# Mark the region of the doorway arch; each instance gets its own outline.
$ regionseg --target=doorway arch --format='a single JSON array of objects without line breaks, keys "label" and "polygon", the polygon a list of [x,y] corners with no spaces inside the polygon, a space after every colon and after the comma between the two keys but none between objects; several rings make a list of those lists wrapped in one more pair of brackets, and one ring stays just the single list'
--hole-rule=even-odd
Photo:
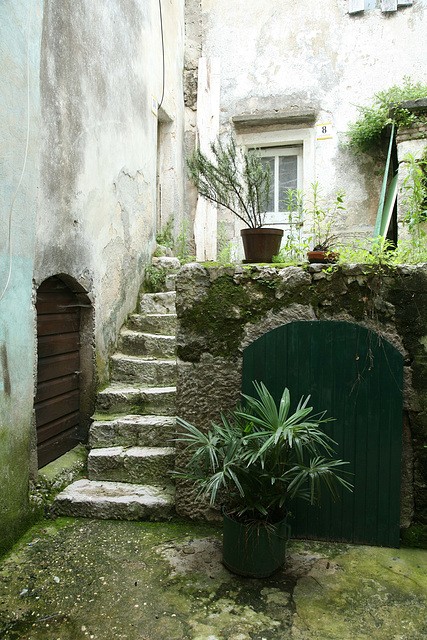
[{"label": "doorway arch", "polygon": [[38,287],[36,304],[37,318],[37,390],[34,404],[37,436],[37,450],[38,468],[42,467],[64,454],[85,439],[91,410],[88,400],[88,383],[90,390],[92,375],[92,357],[88,358],[87,347],[83,336],[87,333],[87,320],[92,317],[92,307],[86,294],[81,291],[81,287],[70,278],[62,276],[51,276]]},{"label": "doorway arch", "polygon": [[290,391],[293,411],[302,396],[311,395],[309,404],[316,413],[324,411],[336,420],[323,424],[324,430],[338,443],[334,457],[350,462],[346,469],[354,475],[349,479],[354,485],[353,494],[342,490],[340,502],[334,503],[325,494],[321,507],[311,507],[298,500],[289,507],[294,517],[290,522],[295,537],[322,539],[389,546],[399,546],[400,528],[400,488],[401,466],[403,356],[394,346],[371,330],[353,323],[341,321],[297,321],[279,327],[263,335],[244,350],[242,388],[243,394],[254,395],[253,380],[264,382],[277,402],[286,386]]}]

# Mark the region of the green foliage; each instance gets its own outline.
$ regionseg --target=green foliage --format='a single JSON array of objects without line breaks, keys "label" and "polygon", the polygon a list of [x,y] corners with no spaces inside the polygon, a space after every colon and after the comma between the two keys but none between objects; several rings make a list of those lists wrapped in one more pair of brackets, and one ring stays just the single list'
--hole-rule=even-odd
[{"label": "green foliage", "polygon": [[[306,258],[306,253],[312,246],[314,250],[320,250],[324,251],[332,248],[336,244],[337,239],[333,231],[339,211],[345,211],[344,201],[345,195],[340,189],[335,196],[335,200],[328,207],[321,197],[319,185],[317,181],[311,185],[311,194],[307,199],[301,191],[288,190],[287,217],[290,225],[285,242],[278,255],[273,257],[273,263],[297,264]],[[302,234],[306,219],[310,226],[307,234]]]},{"label": "green foliage", "polygon": [[416,236],[418,241],[425,237],[425,233],[420,228],[420,224],[426,221],[427,215],[427,147],[423,152],[419,158],[417,154],[407,154],[404,159],[409,171],[403,182],[402,189],[404,195],[402,203],[406,213],[403,224],[407,224],[410,232]]},{"label": "green foliage", "polygon": [[226,236],[226,227],[225,223],[221,222],[218,226],[218,253],[217,260],[219,264],[229,264],[234,263],[238,260],[235,254],[235,246],[232,241],[227,241]]},{"label": "green foliage", "polygon": [[313,250],[325,251],[331,248],[336,243],[337,239],[333,232],[333,230],[339,211],[345,211],[345,207],[343,203],[345,195],[341,190],[338,191],[332,204],[327,207],[322,202],[320,196],[320,189],[318,182],[311,184],[312,190],[311,199],[305,213],[312,222],[309,241],[313,246]]},{"label": "green foliage", "polygon": [[418,548],[427,549],[427,525],[417,524],[419,525],[414,525],[403,531],[401,540],[402,546]]},{"label": "green foliage", "polygon": [[287,193],[285,217],[290,226],[285,233],[285,239],[278,255],[273,257],[272,262],[286,264],[297,264],[304,259],[309,246],[302,233],[304,216],[305,212],[303,204],[303,191],[295,190],[288,189]]},{"label": "green foliage", "polygon": [[191,253],[190,242],[188,235],[188,225],[187,221],[183,221],[181,231],[178,235],[174,243],[174,251],[176,256],[180,261],[182,265],[196,260],[196,257]]},{"label": "green foliage", "polygon": [[386,238],[380,236],[376,238],[372,238],[356,240],[352,243],[337,244],[335,248],[339,251],[338,263],[343,264],[353,264],[357,263],[369,265],[386,265],[393,266],[396,255],[394,251],[394,245]]},{"label": "green foliage", "polygon": [[174,248],[173,228],[174,222],[174,216],[171,216],[163,229],[159,231],[156,235],[156,240],[157,244],[164,246],[170,249]]},{"label": "green foliage", "polygon": [[334,247],[338,252],[338,264],[353,264],[357,263],[369,265],[378,268],[386,267],[393,268],[398,265],[407,264],[418,264],[427,262],[427,244],[423,242],[418,243],[412,238],[406,241],[399,241],[397,247],[389,240],[381,236],[380,237],[356,240],[352,243],[346,243],[338,244]]},{"label": "green foliage", "polygon": [[166,268],[150,265],[145,268],[143,287],[145,292],[150,293],[155,293],[160,292],[165,290],[166,278],[167,272]]},{"label": "green foliage", "polygon": [[266,210],[268,205],[271,180],[269,168],[264,168],[257,153],[246,151],[239,155],[235,139],[231,137],[228,142],[224,142],[218,138],[216,142],[211,143],[212,160],[198,148],[187,159],[187,163],[189,176],[201,196],[228,209],[250,228],[260,228],[263,224]]},{"label": "green foliage", "polygon": [[192,481],[199,489],[198,495],[209,499],[211,504],[221,501],[224,496],[226,511],[248,519],[258,519],[274,522],[286,513],[286,503],[289,498],[299,497],[313,504],[319,502],[322,488],[326,488],[334,500],[338,498],[338,485],[351,490],[351,486],[339,473],[339,469],[345,462],[329,458],[335,442],[322,431],[319,425],[327,421],[323,414],[312,415],[313,408],[307,406],[310,397],[300,399],[295,413],[290,413],[290,392],[285,388],[278,407],[264,384],[253,382],[258,397],[244,396],[245,404],[227,414],[221,413],[221,424],[212,423],[211,429],[204,433],[184,420],[177,418],[178,425],[184,429],[177,440],[184,443],[191,457],[186,467],[175,473],[177,477]]},{"label": "green foliage", "polygon": [[368,151],[381,145],[382,132],[394,120],[389,115],[389,109],[393,104],[397,103],[394,113],[394,119],[398,127],[409,126],[419,117],[398,105],[404,101],[427,97],[427,86],[419,82],[413,83],[409,77],[405,76],[401,86],[395,85],[387,90],[381,91],[374,95],[373,104],[367,107],[359,106],[361,117],[349,126],[347,133],[348,145],[355,153]]},{"label": "green foliage", "polygon": [[[156,240],[159,245],[166,247],[172,250],[173,254],[180,260],[181,264],[185,264],[196,260],[195,256],[191,253],[191,242],[189,238],[188,227],[187,221],[183,221],[180,233],[174,239],[173,231],[174,217],[171,217],[164,228],[156,234]],[[159,280],[160,276],[154,274],[154,280]],[[149,279],[153,279],[153,275],[149,272]]]}]

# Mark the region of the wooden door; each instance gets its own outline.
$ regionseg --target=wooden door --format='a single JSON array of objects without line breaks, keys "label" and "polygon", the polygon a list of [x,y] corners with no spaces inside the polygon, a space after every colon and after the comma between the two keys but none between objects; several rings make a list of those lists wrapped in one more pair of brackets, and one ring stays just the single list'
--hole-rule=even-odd
[{"label": "wooden door", "polygon": [[290,507],[293,516],[290,521],[293,536],[389,546],[399,546],[403,362],[403,356],[389,343],[374,332],[355,324],[335,321],[291,322],[265,334],[244,350],[242,393],[254,395],[252,380],[263,381],[278,402],[285,386],[289,388],[294,410],[301,396],[312,395],[309,403],[316,413],[326,410],[335,420],[324,425],[324,430],[338,443],[335,457],[350,462],[345,468],[353,474],[349,479],[354,485],[353,493],[341,491],[341,500],[334,504],[325,494],[321,507],[311,507],[300,501],[295,501]]},{"label": "wooden door", "polygon": [[38,464],[39,468],[47,464],[72,448],[77,444],[77,433],[79,422],[80,392],[79,394],[80,348],[80,309],[76,295],[57,277],[51,277],[39,286],[36,305],[37,313],[38,355],[37,390],[35,405],[37,437]]}]

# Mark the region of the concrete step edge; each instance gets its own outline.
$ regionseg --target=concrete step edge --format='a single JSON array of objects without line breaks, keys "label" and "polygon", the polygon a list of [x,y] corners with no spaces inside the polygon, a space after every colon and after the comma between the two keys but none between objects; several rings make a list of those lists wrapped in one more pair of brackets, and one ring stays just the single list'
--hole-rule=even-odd
[{"label": "concrete step edge", "polygon": [[171,342],[176,340],[175,335],[169,334],[160,334],[134,330],[124,327],[120,330],[120,335],[123,339],[123,337],[143,337],[153,339],[164,339]]},{"label": "concrete step edge", "polygon": [[147,446],[143,447],[139,446],[133,446],[129,447],[121,446],[113,446],[111,447],[107,447],[91,449],[88,455],[88,458],[102,457],[109,458],[120,457],[124,458],[137,457],[135,458],[143,457],[147,458],[154,457],[171,456],[175,455],[176,451],[175,447],[153,447]]},{"label": "concrete step edge", "polygon": [[160,312],[156,313],[139,313],[135,313],[129,314],[129,318],[169,318],[177,318],[177,313],[173,312],[169,312],[163,313]]},{"label": "concrete step edge", "polygon": [[163,357],[159,358],[155,356],[142,356],[126,354],[121,352],[116,352],[109,358],[115,361],[119,361],[123,360],[138,363],[148,363],[169,364],[176,364],[176,357],[167,358]]},{"label": "concrete step edge", "polygon": [[82,479],[68,486],[64,491],[57,495],[51,509],[52,515],[66,515],[76,517],[89,517],[103,519],[160,521],[170,518],[175,513],[175,486],[164,483],[160,486],[155,485],[140,484]]},{"label": "concrete step edge", "polygon": [[176,392],[176,386],[170,386],[160,387],[156,386],[150,387],[144,387],[136,385],[135,386],[129,385],[120,385],[120,383],[115,383],[117,384],[113,384],[99,392],[98,391],[98,395],[107,394],[116,394],[126,394],[124,393],[134,394],[138,393],[142,394],[155,395],[154,392],[158,392],[159,395],[163,393],[172,393]]}]

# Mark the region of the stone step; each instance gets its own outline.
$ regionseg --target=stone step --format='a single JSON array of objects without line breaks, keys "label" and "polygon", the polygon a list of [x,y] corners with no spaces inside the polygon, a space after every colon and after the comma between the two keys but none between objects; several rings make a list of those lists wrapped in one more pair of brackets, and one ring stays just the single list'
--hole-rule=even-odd
[{"label": "stone step", "polygon": [[154,334],[171,335],[175,335],[177,326],[177,315],[174,313],[161,313],[157,314],[148,314],[144,315],[140,314],[132,314],[128,317],[127,324],[128,329],[135,331],[145,332]]},{"label": "stone step", "polygon": [[102,480],[143,484],[165,485],[171,482],[171,476],[168,472],[174,469],[175,453],[175,448],[171,447],[111,447],[107,448],[93,449],[89,452],[87,462],[88,476],[90,480]]},{"label": "stone step", "polygon": [[97,413],[102,414],[129,414],[150,415],[148,414],[171,416],[175,415],[175,399],[176,387],[172,386],[164,387],[143,388],[113,384],[102,391],[98,393],[96,405]]},{"label": "stone step", "polygon": [[151,260],[151,264],[155,267],[163,269],[170,273],[176,273],[181,268],[181,264],[179,258],[172,256],[170,257],[166,256],[162,256],[158,257],[154,255]]},{"label": "stone step", "polygon": [[169,292],[170,291],[175,291],[176,287],[176,274],[174,273],[172,274],[168,274],[166,275],[165,284],[165,290]]},{"label": "stone step", "polygon": [[175,303],[176,297],[176,291],[166,291],[168,292],[152,293],[145,293],[140,296],[138,312],[144,315],[151,314],[161,314],[176,313]]},{"label": "stone step", "polygon": [[91,481],[84,479],[71,484],[62,492],[56,496],[52,509],[54,515],[63,515],[75,517],[86,517],[104,519],[133,520],[149,520],[156,521],[169,519],[173,514],[175,505],[175,491],[173,485],[161,487],[150,485],[138,485],[114,482]]},{"label": "stone step", "polygon": [[122,418],[112,420],[96,421],[91,425],[89,433],[89,446],[92,448],[101,447],[124,446],[148,446],[161,447],[173,445],[173,439],[176,434],[176,423],[175,418],[167,416],[141,416],[129,415]]},{"label": "stone step", "polygon": [[116,353],[110,359],[110,376],[112,382],[120,382],[133,384],[137,384],[143,386],[170,386],[175,385],[177,373],[176,359],[171,360],[150,358],[143,358]]},{"label": "stone step", "polygon": [[174,335],[161,335],[144,333],[127,329],[121,329],[118,344],[118,350],[127,355],[151,356],[155,356],[160,358],[175,357],[176,349],[176,339]]}]

